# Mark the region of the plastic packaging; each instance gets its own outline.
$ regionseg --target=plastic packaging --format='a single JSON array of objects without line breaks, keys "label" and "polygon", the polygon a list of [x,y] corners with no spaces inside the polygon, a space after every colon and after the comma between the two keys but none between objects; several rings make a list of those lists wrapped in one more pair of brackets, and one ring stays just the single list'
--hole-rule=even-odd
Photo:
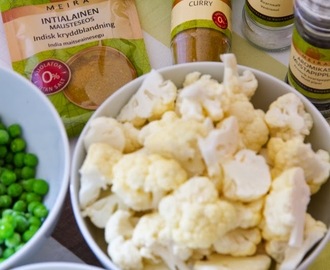
[{"label": "plastic packaging", "polygon": [[56,0],[24,1],[9,0],[0,2],[0,6],[11,60],[12,68],[35,84],[51,101],[60,115],[70,137],[79,135],[86,122],[103,101],[122,86],[137,77],[150,71],[150,65],[136,6],[135,0],[118,0],[60,1]]},{"label": "plastic packaging", "polygon": [[242,29],[243,33],[248,40],[256,46],[261,49],[274,51],[279,50],[284,50],[289,48],[291,43],[294,17],[293,4],[293,0],[246,0],[242,13]]},{"label": "plastic packaging", "polygon": [[288,83],[308,98],[320,111],[329,122],[330,118],[330,0],[300,0],[295,2],[295,24],[293,32],[292,41],[287,78]]},{"label": "plastic packaging", "polygon": [[173,0],[171,26],[171,47],[175,64],[199,61],[220,61],[220,54],[227,53],[231,51],[231,39],[232,19],[231,0],[196,1],[186,0]]}]

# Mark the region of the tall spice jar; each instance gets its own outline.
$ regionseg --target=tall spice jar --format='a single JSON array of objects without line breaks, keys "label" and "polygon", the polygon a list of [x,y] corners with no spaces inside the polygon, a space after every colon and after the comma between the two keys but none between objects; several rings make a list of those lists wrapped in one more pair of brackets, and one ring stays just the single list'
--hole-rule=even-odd
[{"label": "tall spice jar", "polygon": [[273,51],[280,50],[284,50],[289,48],[291,43],[294,18],[293,0],[246,0],[242,13],[242,31],[245,37],[254,45],[261,49]]},{"label": "tall spice jar", "polygon": [[297,90],[308,98],[315,105],[328,121],[330,121],[330,0],[295,0],[295,22],[294,26],[287,78],[287,82]]},{"label": "tall spice jar", "polygon": [[171,46],[174,63],[176,64],[199,61],[220,61],[220,54],[227,53],[231,51],[232,31],[232,17],[231,0],[213,0],[209,1],[173,0],[171,18]]}]

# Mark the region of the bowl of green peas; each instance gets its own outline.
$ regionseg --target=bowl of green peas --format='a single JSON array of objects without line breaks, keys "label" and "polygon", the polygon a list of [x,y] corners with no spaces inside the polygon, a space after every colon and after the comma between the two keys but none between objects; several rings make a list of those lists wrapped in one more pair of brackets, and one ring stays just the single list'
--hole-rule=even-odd
[{"label": "bowl of green peas", "polygon": [[51,234],[54,229],[59,218],[68,188],[69,180],[70,154],[69,141],[63,123],[56,110],[46,95],[42,92],[27,79],[10,69],[0,67],[0,269],[9,269],[25,264],[30,256],[36,251]]}]

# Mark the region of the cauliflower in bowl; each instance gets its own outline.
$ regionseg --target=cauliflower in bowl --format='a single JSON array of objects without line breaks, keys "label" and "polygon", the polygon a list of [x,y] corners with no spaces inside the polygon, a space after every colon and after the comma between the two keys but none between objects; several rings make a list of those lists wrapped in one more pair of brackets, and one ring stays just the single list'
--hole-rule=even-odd
[{"label": "cauliflower in bowl", "polygon": [[298,96],[291,93],[279,97],[265,111],[255,108],[251,100],[258,87],[258,81],[250,69],[239,74],[235,56],[231,54],[225,54],[221,57],[224,64],[223,81],[219,82],[209,75],[196,72],[187,74],[182,85],[176,85],[154,70],[145,77],[145,81],[122,109],[116,117],[99,117],[92,119],[83,139],[86,155],[80,170],[79,202],[82,213],[98,228],[103,229],[109,257],[122,270],[164,269],[175,270],[268,270],[275,264],[278,270],[292,270],[296,268],[306,253],[326,235],[327,226],[306,211],[311,198],[330,177],[330,154],[323,149],[313,150],[312,146],[306,139],[313,125],[313,120]]}]

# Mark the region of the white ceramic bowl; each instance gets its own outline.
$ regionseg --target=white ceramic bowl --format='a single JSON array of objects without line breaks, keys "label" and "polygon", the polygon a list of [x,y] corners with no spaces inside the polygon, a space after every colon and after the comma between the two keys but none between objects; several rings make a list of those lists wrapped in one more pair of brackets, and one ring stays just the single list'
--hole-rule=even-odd
[{"label": "white ceramic bowl", "polygon": [[[139,87],[145,77],[142,76],[124,86],[107,99],[96,111],[86,125],[77,142],[73,155],[71,174],[70,190],[72,203],[74,214],[80,230],[83,236],[92,250],[105,268],[118,270],[107,255],[103,232],[97,229],[87,220],[82,217],[78,202],[79,178],[78,172],[86,155],[83,144],[83,138],[88,128],[90,121],[95,118],[101,116],[116,116],[122,107]],[[257,70],[246,67],[239,66],[239,72],[248,69],[253,71],[259,83],[258,89],[252,100],[255,107],[260,109],[267,110],[269,104],[281,95],[291,92],[298,93],[285,83],[276,78]],[[159,70],[165,79],[170,79],[178,86],[182,85],[185,75],[194,71],[198,71],[204,74],[209,74],[217,80],[222,81],[224,68],[222,63],[212,62],[194,62],[196,63],[181,64],[163,68]],[[308,139],[316,149],[322,148],[330,152],[330,127],[323,117],[309,101],[304,96],[300,95],[307,109],[311,114],[314,120],[314,126]],[[322,220],[330,228],[330,212],[328,206],[330,206],[330,181],[328,181],[315,196],[314,195],[309,206],[309,212],[317,219]],[[297,269],[301,270],[306,268],[317,256],[330,238],[329,232],[317,246],[300,265]]]},{"label": "white ceramic bowl", "polygon": [[102,268],[96,267],[91,265],[75,263],[65,262],[45,262],[41,263],[30,264],[11,269],[12,270],[102,270]]},{"label": "white ceramic bowl", "polygon": [[28,146],[27,150],[37,155],[39,159],[39,163],[37,169],[37,176],[43,178],[49,182],[49,191],[45,198],[44,202],[49,210],[49,214],[36,234],[20,250],[0,264],[0,269],[10,269],[15,266],[24,264],[33,253],[39,249],[46,238],[50,236],[58,220],[68,188],[69,180],[70,155],[68,138],[61,120],[56,110],[46,96],[35,86],[25,78],[10,69],[0,68],[0,116],[3,122],[7,125],[15,123],[19,123],[22,127],[23,131],[23,136],[26,140]]}]

